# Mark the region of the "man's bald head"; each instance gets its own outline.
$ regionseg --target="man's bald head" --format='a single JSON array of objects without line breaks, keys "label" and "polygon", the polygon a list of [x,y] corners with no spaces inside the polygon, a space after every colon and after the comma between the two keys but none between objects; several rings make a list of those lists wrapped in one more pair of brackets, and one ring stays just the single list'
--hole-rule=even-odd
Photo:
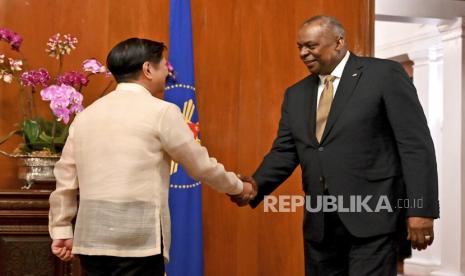
[{"label": "man's bald head", "polygon": [[321,28],[326,29],[327,32],[331,32],[337,37],[344,38],[345,40],[345,30],[341,23],[335,18],[330,16],[320,15],[318,15],[310,18],[303,22],[301,26],[302,27],[306,25],[319,25]]},{"label": "man's bald head", "polygon": [[297,45],[299,49],[301,58],[311,73],[325,75],[330,74],[345,56],[347,52],[347,45],[345,41],[345,30],[338,20],[329,16],[315,16],[305,21],[301,26],[298,33],[297,41]]}]

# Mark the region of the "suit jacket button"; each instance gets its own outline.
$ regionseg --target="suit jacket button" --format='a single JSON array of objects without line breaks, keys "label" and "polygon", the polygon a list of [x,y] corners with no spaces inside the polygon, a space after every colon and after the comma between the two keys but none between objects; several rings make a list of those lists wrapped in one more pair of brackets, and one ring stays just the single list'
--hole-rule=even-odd
[{"label": "suit jacket button", "polygon": [[319,146],[318,151],[323,152],[324,151],[324,147],[320,147]]}]

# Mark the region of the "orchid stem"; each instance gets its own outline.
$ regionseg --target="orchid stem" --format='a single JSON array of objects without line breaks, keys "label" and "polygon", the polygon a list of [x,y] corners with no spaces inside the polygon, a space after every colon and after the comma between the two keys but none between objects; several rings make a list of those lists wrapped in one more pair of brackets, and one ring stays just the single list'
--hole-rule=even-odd
[{"label": "orchid stem", "polygon": [[29,98],[29,110],[30,118],[33,119],[35,118],[34,105],[35,105],[34,100],[34,88],[32,88],[30,92],[29,94],[28,92]]},{"label": "orchid stem", "polygon": [[60,53],[58,60],[59,58],[59,66],[57,76],[60,75],[61,71],[62,73],[63,65],[63,61],[62,59],[63,57]]},{"label": "orchid stem", "polygon": [[55,150],[55,146],[54,148],[55,143],[56,127],[56,119],[53,119],[52,130],[51,136],[52,136],[51,144],[51,148],[54,152]]},{"label": "orchid stem", "polygon": [[26,120],[27,118],[26,110],[25,105],[26,105],[25,100],[25,96],[24,89],[21,85],[20,87],[20,104],[21,112],[23,116],[23,120]]}]

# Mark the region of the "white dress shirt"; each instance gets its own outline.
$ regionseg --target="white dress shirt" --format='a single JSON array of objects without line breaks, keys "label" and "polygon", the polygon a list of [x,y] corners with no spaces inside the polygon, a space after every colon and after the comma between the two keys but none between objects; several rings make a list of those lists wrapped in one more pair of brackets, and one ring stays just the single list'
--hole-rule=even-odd
[{"label": "white dress shirt", "polygon": [[[343,71],[348,60],[350,55],[350,53],[348,50],[346,54],[344,57],[336,67],[331,73],[330,75],[335,76],[336,78],[333,82],[334,92],[333,97],[335,96],[340,80],[342,76]],[[317,105],[318,106],[320,99],[321,94],[324,88],[324,78],[328,75],[319,75],[320,80],[318,88],[318,92]]]}]

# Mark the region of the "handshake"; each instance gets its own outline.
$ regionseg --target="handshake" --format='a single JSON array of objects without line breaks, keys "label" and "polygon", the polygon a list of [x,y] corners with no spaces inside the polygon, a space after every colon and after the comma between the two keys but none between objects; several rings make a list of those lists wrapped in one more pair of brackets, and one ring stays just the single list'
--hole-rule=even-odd
[{"label": "handshake", "polygon": [[244,183],[242,184],[244,184],[242,193],[235,195],[229,195],[231,201],[235,203],[239,206],[241,207],[246,205],[252,200],[256,197],[258,191],[256,182],[255,181],[251,176],[243,176],[238,174],[239,179]]}]

